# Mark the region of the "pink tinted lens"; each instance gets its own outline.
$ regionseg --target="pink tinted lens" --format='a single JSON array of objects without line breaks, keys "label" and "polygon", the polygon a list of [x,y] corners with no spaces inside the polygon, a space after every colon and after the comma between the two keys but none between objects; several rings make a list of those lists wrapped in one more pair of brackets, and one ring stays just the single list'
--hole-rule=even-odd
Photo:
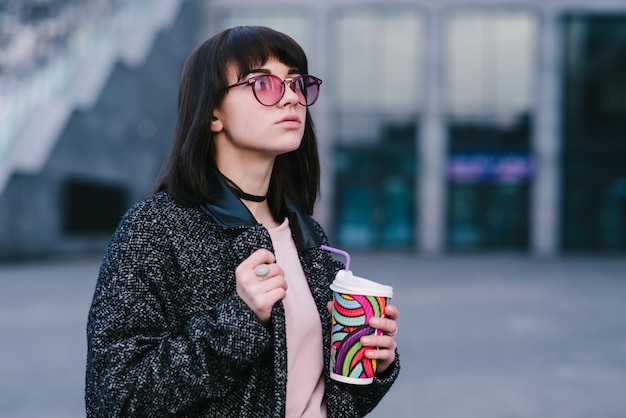
[{"label": "pink tinted lens", "polygon": [[[255,78],[255,82],[253,86],[255,96],[260,103],[266,106],[272,106],[278,103],[284,95],[284,82],[279,77],[269,74],[259,76]],[[319,92],[319,82],[314,76],[305,75],[303,76],[298,76],[289,82],[289,87],[295,92],[298,97],[300,104],[306,106],[312,105],[317,99]]]},{"label": "pink tinted lens", "polygon": [[254,86],[254,93],[256,97],[263,105],[270,106],[274,105],[280,101],[282,94],[283,82],[279,77],[272,75],[263,75],[256,78]]}]

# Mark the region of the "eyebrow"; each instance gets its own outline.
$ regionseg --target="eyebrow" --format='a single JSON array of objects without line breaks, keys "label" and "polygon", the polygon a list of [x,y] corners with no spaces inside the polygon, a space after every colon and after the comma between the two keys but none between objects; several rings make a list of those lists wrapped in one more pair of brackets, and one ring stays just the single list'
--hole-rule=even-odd
[{"label": "eyebrow", "polygon": [[[251,69],[246,75],[257,73],[270,74],[272,72],[268,69],[262,68],[258,68],[256,69]],[[298,74],[301,72],[296,68],[291,68],[288,70],[288,74]]]}]

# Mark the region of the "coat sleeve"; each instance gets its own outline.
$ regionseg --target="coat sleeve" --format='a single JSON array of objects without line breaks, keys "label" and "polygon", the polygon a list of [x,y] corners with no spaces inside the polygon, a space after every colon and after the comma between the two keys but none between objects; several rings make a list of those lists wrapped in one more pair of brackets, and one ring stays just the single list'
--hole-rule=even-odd
[{"label": "coat sleeve", "polygon": [[239,380],[245,379],[249,366],[273,348],[271,335],[234,291],[211,308],[197,314],[180,326],[172,328],[163,287],[168,274],[176,274],[177,267],[172,250],[168,245],[167,234],[155,227],[156,221],[130,213],[122,222],[112,240],[102,265],[88,319],[87,330],[88,348],[86,382],[87,416],[165,416],[174,415],[201,403],[227,394]]},{"label": "coat sleeve", "polygon": [[374,376],[374,382],[369,385],[352,385],[335,381],[329,378],[326,379],[327,386],[326,391],[329,404],[328,418],[351,417],[363,417],[372,411],[388,391],[397,378],[400,370],[400,362],[398,354],[396,350],[396,357],[393,364],[381,375]]}]

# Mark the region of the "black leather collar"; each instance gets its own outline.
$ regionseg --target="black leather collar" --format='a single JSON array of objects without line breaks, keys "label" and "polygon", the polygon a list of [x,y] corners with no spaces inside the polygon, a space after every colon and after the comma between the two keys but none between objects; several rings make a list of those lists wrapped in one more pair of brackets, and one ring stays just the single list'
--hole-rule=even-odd
[{"label": "black leather collar", "polygon": [[[210,215],[219,225],[226,228],[247,227],[251,227],[259,225],[255,218],[237,196],[232,191],[218,173],[211,169],[209,177],[210,187],[215,197],[215,201],[202,204],[203,211]],[[316,232],[315,227],[310,217],[305,213],[289,197],[285,197],[290,227],[294,236],[295,243],[299,249],[303,250],[318,247],[322,244],[322,241]]]},{"label": "black leather collar", "polygon": [[209,183],[209,187],[215,197],[214,201],[202,204],[202,209],[211,216],[220,226],[228,228],[239,227],[251,227],[259,224],[247,208],[233,192],[215,170],[210,170],[208,177]]}]

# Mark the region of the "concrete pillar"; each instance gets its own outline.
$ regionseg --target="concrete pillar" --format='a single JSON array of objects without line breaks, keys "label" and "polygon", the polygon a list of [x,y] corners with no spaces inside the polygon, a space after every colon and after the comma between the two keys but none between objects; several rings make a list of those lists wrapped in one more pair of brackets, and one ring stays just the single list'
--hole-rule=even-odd
[{"label": "concrete pillar", "polygon": [[531,251],[538,256],[554,256],[559,252],[560,187],[559,174],[561,105],[561,56],[560,49],[561,39],[557,11],[551,8],[542,10],[538,44],[539,52],[536,103],[533,129],[532,146],[535,162],[535,173],[531,193]]},{"label": "concrete pillar", "polygon": [[334,162],[334,155],[333,150],[335,143],[335,137],[331,128],[333,115],[332,110],[333,92],[332,88],[333,80],[330,58],[334,47],[331,39],[332,21],[327,13],[323,13],[323,9],[319,4],[316,13],[312,15],[313,25],[317,30],[313,31],[313,40],[314,50],[310,52],[306,51],[309,57],[310,72],[326,81],[322,84],[319,99],[310,110],[314,120],[318,141],[318,152],[320,156],[321,173],[320,178],[320,195],[315,210],[315,219],[329,232],[333,229],[331,224],[334,206],[335,184],[334,180],[336,168]]},{"label": "concrete pillar", "polygon": [[445,132],[443,105],[443,67],[442,63],[444,46],[442,32],[442,22],[441,13],[436,9],[432,9],[426,22],[425,45],[425,80],[424,84],[425,97],[422,122],[419,137],[418,156],[419,166],[417,183],[419,188],[417,209],[419,248],[424,254],[438,254],[444,252],[445,240],[446,196],[446,184],[445,167],[447,143],[447,136]]}]

